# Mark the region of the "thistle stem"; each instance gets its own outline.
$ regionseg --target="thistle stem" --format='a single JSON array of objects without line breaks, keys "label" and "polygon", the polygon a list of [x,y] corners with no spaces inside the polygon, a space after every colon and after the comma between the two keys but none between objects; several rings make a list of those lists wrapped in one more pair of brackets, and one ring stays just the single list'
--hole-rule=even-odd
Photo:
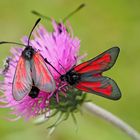
[{"label": "thistle stem", "polygon": [[133,128],[125,122],[119,118],[108,111],[98,106],[97,105],[90,102],[87,102],[83,104],[83,107],[91,113],[98,116],[111,123],[115,126],[122,130],[123,131],[134,140],[140,140],[140,136],[139,132],[138,132]]}]

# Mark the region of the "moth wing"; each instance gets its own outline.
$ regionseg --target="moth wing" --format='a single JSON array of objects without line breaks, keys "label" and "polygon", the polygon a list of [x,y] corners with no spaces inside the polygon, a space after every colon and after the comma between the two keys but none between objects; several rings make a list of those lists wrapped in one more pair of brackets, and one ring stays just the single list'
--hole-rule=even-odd
[{"label": "moth wing", "polygon": [[86,77],[81,77],[81,81],[77,84],[74,86],[80,90],[91,93],[101,96],[102,96],[109,99],[116,100],[120,99],[121,97],[121,93],[119,88],[115,82],[115,81],[110,78],[102,76],[99,76],[99,75],[95,78],[96,77],[92,78],[91,76],[84,78]]},{"label": "moth wing", "polygon": [[20,57],[18,62],[17,64],[16,71],[14,77],[12,88],[12,91],[13,97],[16,101],[20,101],[21,100],[31,91],[32,85],[32,80],[31,76],[30,63],[29,61],[24,59],[25,58]]},{"label": "moth wing", "polygon": [[32,76],[34,83],[34,85],[40,89],[41,90],[47,92],[52,92],[54,91],[56,87],[55,82],[51,74],[48,69],[46,64],[42,56],[37,52],[33,55],[32,61],[31,59],[32,71]]},{"label": "moth wing", "polygon": [[101,54],[94,58],[79,65],[74,68],[75,71],[81,74],[84,73],[95,74],[102,73],[102,72],[107,70],[111,68],[115,63],[119,53],[120,49],[118,47],[115,47],[111,48]]}]

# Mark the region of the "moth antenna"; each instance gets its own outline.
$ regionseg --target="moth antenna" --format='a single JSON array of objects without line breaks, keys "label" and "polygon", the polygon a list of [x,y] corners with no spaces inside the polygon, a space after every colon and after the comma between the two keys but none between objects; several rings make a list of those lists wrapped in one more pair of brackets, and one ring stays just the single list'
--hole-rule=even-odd
[{"label": "moth antenna", "polygon": [[23,46],[27,47],[26,46],[26,45],[20,43],[12,42],[5,41],[1,41],[0,44],[13,44]]},{"label": "moth antenna", "polygon": [[63,69],[66,73],[67,71],[62,65],[59,61],[59,58],[58,60],[56,56],[56,58],[59,64]]},{"label": "moth antenna", "polygon": [[47,16],[45,16],[34,10],[30,12],[34,13],[33,14],[40,17],[48,20],[51,21],[51,18]]},{"label": "moth antenna", "polygon": [[28,43],[27,46],[29,46],[31,36],[33,31],[39,22],[40,22],[41,18],[37,19],[37,21],[35,23],[35,24],[30,32],[28,39]]},{"label": "moth antenna", "polygon": [[61,77],[61,73],[50,63],[47,59],[46,57],[44,60],[44,61],[52,67]]},{"label": "moth antenna", "polygon": [[67,72],[65,68],[61,65],[62,64],[58,62],[61,67],[62,67],[65,72]]},{"label": "moth antenna", "polygon": [[79,6],[77,7],[79,8],[77,8],[69,14],[64,18],[63,17],[63,22],[64,22],[69,18],[80,10],[84,7],[85,7],[85,4],[83,3]]},{"label": "moth antenna", "polygon": [[[69,18],[74,14],[80,10],[84,7],[85,7],[85,4],[83,2],[81,5],[69,14],[64,18],[63,19],[64,24],[65,22],[68,18]],[[40,17],[48,20],[48,21],[52,21],[52,19],[50,17],[43,15],[38,12],[34,10],[30,12],[34,13],[33,14]],[[57,23],[59,23],[58,21]]]}]

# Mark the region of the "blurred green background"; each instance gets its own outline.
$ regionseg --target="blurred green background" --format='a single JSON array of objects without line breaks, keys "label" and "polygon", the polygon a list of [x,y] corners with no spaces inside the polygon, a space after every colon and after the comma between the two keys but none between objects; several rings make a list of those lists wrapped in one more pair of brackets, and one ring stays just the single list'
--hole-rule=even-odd
[{"label": "blurred green background", "polygon": [[[87,59],[93,57],[111,47],[115,45],[119,46],[121,48],[121,52],[116,64],[115,64],[114,68],[105,73],[114,79],[118,84],[122,92],[122,98],[118,101],[111,101],[98,96],[89,94],[87,98],[91,99],[95,103],[115,114],[140,131],[140,108],[139,110],[140,102],[140,61],[139,63],[140,57],[140,0],[67,0],[0,0],[0,40],[16,41],[19,42],[21,37],[26,34],[28,34],[34,23],[37,18],[29,12],[32,10],[36,10],[45,15],[50,16],[58,20],[64,17],[82,3],[86,3],[86,7],[69,19],[74,31],[74,34],[81,39],[81,54],[87,51],[88,55]],[[38,126],[33,125],[32,122],[26,122],[22,119],[18,121],[14,122],[5,121],[4,119],[0,119],[0,140],[42,140],[46,139],[57,140],[78,140],[76,139],[85,140],[129,140],[130,138],[115,127],[101,119],[85,112],[84,111],[83,115],[77,114],[78,126],[75,126],[71,118],[70,118],[59,126],[52,137],[48,138],[47,135],[47,129],[48,123]],[[4,58],[9,55],[10,45],[1,45],[0,50],[0,66]],[[5,109],[0,109],[0,117],[8,115],[9,110]],[[51,23],[43,19],[42,23],[48,28],[51,29]]]}]

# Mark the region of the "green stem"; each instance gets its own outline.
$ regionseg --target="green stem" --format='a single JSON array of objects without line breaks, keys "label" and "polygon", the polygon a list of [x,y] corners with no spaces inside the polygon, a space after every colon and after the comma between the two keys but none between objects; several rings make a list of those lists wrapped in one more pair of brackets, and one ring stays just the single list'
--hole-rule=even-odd
[{"label": "green stem", "polygon": [[122,120],[113,114],[106,110],[90,102],[87,102],[83,104],[83,107],[91,113],[95,115],[97,115],[107,121],[111,123],[115,126],[122,130],[123,131],[134,140],[140,140],[140,136],[139,132],[138,132],[132,127]]}]

